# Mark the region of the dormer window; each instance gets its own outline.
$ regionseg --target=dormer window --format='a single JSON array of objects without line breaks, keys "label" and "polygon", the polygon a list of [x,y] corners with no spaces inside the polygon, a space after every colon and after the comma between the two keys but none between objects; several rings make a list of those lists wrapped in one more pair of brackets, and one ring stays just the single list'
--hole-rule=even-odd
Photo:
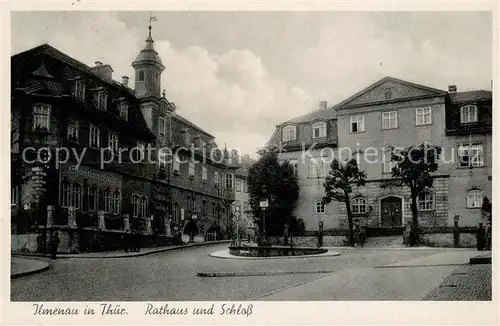
[{"label": "dormer window", "polygon": [[460,108],[460,121],[462,124],[473,123],[478,121],[478,109],[476,105],[466,105]]},{"label": "dormer window", "polygon": [[76,97],[83,100],[85,99],[85,85],[83,81],[84,80],[79,79],[74,82],[73,90],[72,88],[72,94]]},{"label": "dormer window", "polygon": [[106,110],[107,108],[107,93],[102,89],[101,89],[97,91],[95,95],[95,100],[97,108],[102,110]]},{"label": "dormer window", "polygon": [[283,141],[291,141],[296,140],[296,127],[294,126],[289,125],[284,127],[282,133],[283,131]]},{"label": "dormer window", "polygon": [[124,101],[121,101],[119,104],[119,112],[120,118],[124,119],[126,122],[128,119],[128,102]]},{"label": "dormer window", "polygon": [[48,131],[50,126],[50,112],[51,106],[47,104],[35,104],[33,107],[33,129],[35,130],[44,131]]},{"label": "dormer window", "polygon": [[319,138],[326,137],[326,123],[324,122],[317,122],[313,124],[313,138]]}]

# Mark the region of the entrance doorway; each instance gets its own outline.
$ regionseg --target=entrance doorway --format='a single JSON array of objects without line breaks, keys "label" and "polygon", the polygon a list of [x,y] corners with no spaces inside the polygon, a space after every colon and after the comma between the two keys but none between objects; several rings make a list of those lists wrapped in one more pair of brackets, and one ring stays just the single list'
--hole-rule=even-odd
[{"label": "entrance doorway", "polygon": [[402,199],[397,197],[388,197],[381,200],[381,226],[385,227],[394,226],[402,226]]}]

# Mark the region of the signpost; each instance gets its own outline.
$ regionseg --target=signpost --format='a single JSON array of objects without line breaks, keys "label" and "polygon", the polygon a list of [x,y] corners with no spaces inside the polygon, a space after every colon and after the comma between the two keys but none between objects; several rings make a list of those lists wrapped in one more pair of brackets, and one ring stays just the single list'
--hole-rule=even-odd
[{"label": "signpost", "polygon": [[265,224],[266,210],[269,206],[269,203],[267,199],[260,201],[259,205],[260,207],[263,211],[264,212],[262,218],[262,237],[264,241],[265,237]]}]

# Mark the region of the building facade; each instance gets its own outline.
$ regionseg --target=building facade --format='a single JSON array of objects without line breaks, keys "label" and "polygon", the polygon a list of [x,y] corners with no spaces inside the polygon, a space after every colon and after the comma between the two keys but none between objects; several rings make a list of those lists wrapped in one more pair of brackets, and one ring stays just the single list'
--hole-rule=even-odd
[{"label": "building facade", "polygon": [[250,167],[256,162],[246,155],[237,160],[240,162],[240,167],[235,172],[235,200],[233,203],[233,216],[237,211],[239,216],[236,222],[240,231],[242,236],[253,233],[254,225],[254,217],[250,205],[250,196],[248,190],[248,185],[247,180]]},{"label": "building facade", "polygon": [[118,233],[131,230],[170,237],[184,230],[190,222],[198,235],[217,232],[219,236],[227,236],[227,227],[231,217],[231,207],[235,194],[234,173],[238,166],[225,151],[218,148],[213,136],[180,115],[175,105],[166,98],[166,92],[161,90],[161,73],[165,68],[154,46],[150,26],[145,45],[132,64],[135,72],[135,86],[131,88],[125,75],[120,82],[114,80],[112,66],[98,62],[90,67],[46,44],[15,55],[11,59],[12,104],[11,111],[12,157],[23,157],[13,169],[24,171],[27,180],[13,185],[11,193],[12,223],[14,233],[27,232],[22,216],[38,207],[36,211],[43,212],[48,207],[48,214],[39,214],[36,224],[62,231],[62,251],[80,251],[80,230],[95,230]]},{"label": "building facade", "polygon": [[[399,187],[392,178],[391,171],[394,163],[390,161],[390,146],[403,148],[425,142],[442,147],[442,153],[438,169],[433,175],[433,187],[419,195],[418,204],[420,225],[430,227],[451,226],[455,215],[460,215],[460,226],[475,226],[481,219],[481,206],[484,197],[491,197],[491,91],[457,92],[454,85],[447,92],[389,77],[386,77],[357,93],[333,107],[308,114],[301,123],[315,132],[304,140],[288,130],[298,130],[288,122],[279,126],[268,147],[280,140],[288,145],[292,141],[312,141],[321,131],[316,122],[316,115],[321,114],[335,121],[337,145],[328,145],[328,150],[304,151],[286,151],[280,155],[285,159],[294,159],[305,156],[299,169],[300,199],[296,214],[305,220],[307,229],[317,229],[317,220],[322,220],[326,228],[347,228],[346,210],[344,203],[334,202],[325,206],[319,202],[324,194],[323,183],[328,171],[331,156],[345,160],[355,157],[361,169],[367,173],[367,185],[355,189],[351,196],[352,212],[361,225],[377,227],[401,227],[411,220],[410,196],[409,189]],[[316,178],[314,185],[309,184]]]}]

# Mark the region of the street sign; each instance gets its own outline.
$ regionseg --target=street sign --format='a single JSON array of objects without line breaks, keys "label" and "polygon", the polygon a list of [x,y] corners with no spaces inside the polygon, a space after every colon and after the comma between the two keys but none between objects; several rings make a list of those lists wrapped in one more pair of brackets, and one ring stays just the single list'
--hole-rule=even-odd
[{"label": "street sign", "polygon": [[197,215],[192,215],[192,219],[195,220],[197,219]]},{"label": "street sign", "polygon": [[239,206],[235,206],[235,211],[238,213],[240,211],[240,207]]},{"label": "street sign", "polygon": [[267,200],[263,200],[265,201],[260,201],[260,207],[263,208],[268,208],[268,204],[269,205]]},{"label": "street sign", "polygon": [[234,215],[236,219],[237,221],[241,215],[242,214],[238,211],[237,210],[234,214]]}]

